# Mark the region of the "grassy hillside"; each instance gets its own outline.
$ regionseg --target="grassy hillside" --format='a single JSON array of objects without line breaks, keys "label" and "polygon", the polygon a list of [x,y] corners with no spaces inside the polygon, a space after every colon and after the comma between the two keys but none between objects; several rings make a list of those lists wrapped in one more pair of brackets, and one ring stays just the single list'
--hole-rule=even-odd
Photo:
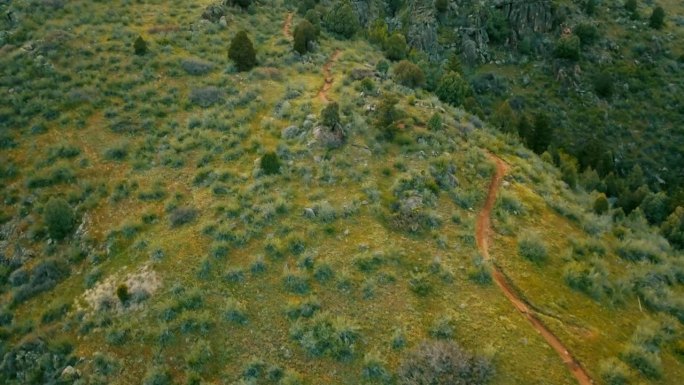
[{"label": "grassy hillside", "polygon": [[[638,209],[628,216],[613,207],[598,215],[594,211],[595,194],[567,187],[555,165],[524,148],[515,135],[501,133],[462,109],[444,104],[430,92],[399,85],[395,71],[375,71],[384,53],[358,36],[347,40],[323,30],[311,54],[294,54],[289,33],[304,19],[279,1],[264,1],[245,9],[228,6],[224,24],[201,19],[211,1],[65,2],[51,0],[2,3],[13,15],[2,24],[0,100],[0,304],[0,382],[10,384],[96,384],[237,383],[322,384],[409,383],[403,370],[422,341],[455,341],[494,369],[489,384],[571,384],[575,381],[561,359],[492,283],[492,263],[501,268],[516,291],[598,383],[618,384],[622,375],[630,383],[677,384],[684,376],[682,256],[648,224]],[[493,153],[509,165],[493,214],[489,261],[476,248],[475,225],[494,171]],[[256,47],[258,67],[241,73],[227,56],[232,37],[244,29]],[[339,104],[339,124],[323,126],[322,110],[333,101]],[[133,44],[139,35],[147,44],[147,52],[136,56]],[[274,153],[279,167],[263,166]],[[283,25],[292,13],[292,27]]]}]

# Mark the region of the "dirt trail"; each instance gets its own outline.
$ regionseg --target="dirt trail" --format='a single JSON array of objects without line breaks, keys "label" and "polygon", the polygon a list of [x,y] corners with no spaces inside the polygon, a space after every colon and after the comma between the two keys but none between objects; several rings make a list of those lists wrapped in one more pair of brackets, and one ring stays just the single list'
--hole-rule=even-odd
[{"label": "dirt trail", "polygon": [[325,79],[325,81],[318,93],[318,97],[320,98],[322,102],[327,103],[329,100],[327,96],[327,93],[333,84],[334,78],[333,78],[330,70],[332,66],[337,60],[341,54],[341,50],[337,49],[333,53],[323,67],[323,71]]},{"label": "dirt trail", "polygon": [[[514,306],[532,325],[542,336],[546,341],[559,355],[570,371],[581,385],[593,385],[591,378],[579,363],[569,352],[559,339],[547,328],[536,314],[524,300],[518,296],[511,284],[498,266],[492,264],[492,273],[494,281],[508,299]],[[495,162],[496,168],[489,187],[485,205],[477,217],[476,230],[476,240],[478,248],[485,260],[490,260],[488,242],[491,231],[491,212],[494,206],[498,189],[508,168],[505,162],[496,156],[489,154],[490,158]]]},{"label": "dirt trail", "polygon": [[293,15],[292,13],[288,13],[282,29],[283,33],[284,36],[289,39],[292,38],[291,29],[291,27]]}]

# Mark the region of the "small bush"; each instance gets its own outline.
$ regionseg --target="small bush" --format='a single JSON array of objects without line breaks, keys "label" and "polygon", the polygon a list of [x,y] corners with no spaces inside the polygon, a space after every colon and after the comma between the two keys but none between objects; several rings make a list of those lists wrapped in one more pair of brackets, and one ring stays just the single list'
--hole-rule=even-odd
[{"label": "small bush", "polygon": [[545,262],[548,256],[546,246],[537,234],[528,233],[518,237],[518,251],[519,255],[535,263],[540,263]]},{"label": "small bush", "polygon": [[398,370],[398,384],[403,385],[483,385],[488,383],[494,374],[494,368],[490,361],[483,357],[473,355],[463,350],[460,346],[453,342],[441,341],[423,342],[403,359]]},{"label": "small bush", "polygon": [[190,207],[180,207],[171,211],[169,217],[170,223],[172,227],[178,227],[191,222],[195,220],[199,213],[197,209]]},{"label": "small bush", "polygon": [[605,213],[609,210],[609,203],[605,194],[601,193],[600,193],[594,201],[593,210],[596,214],[601,215]]},{"label": "small bush", "polygon": [[605,99],[609,99],[613,95],[614,89],[614,83],[611,75],[606,72],[602,72],[595,76],[593,81],[594,89],[597,95]]},{"label": "small bush", "polygon": [[394,61],[401,60],[405,58],[408,50],[406,40],[403,34],[395,32],[386,40],[385,45],[385,56],[389,59]]},{"label": "small bush", "polygon": [[402,60],[394,66],[393,71],[395,78],[398,83],[403,85],[407,87],[413,88],[422,87],[425,83],[425,76],[421,68],[414,64],[406,60]]},{"label": "small bush", "polygon": [[633,344],[629,344],[622,353],[621,356],[624,361],[649,379],[657,379],[661,378],[663,369],[660,357],[658,353],[647,350],[645,347]]},{"label": "small bush", "polygon": [[213,63],[203,61],[195,59],[183,59],[181,62],[181,66],[188,74],[196,76],[204,75],[210,72],[214,67]]},{"label": "small bush", "polygon": [[348,0],[343,0],[334,3],[334,4],[324,18],[324,24],[327,30],[346,38],[351,38],[360,28],[360,24],[352,6]]},{"label": "small bush", "polygon": [[300,320],[291,329],[291,337],[310,355],[315,357],[322,356],[328,356],[340,360],[347,360],[353,357],[355,344],[360,338],[358,327],[342,317],[333,317],[328,313],[319,313],[310,319],[305,321]]},{"label": "small bush", "polygon": [[575,61],[579,60],[580,54],[580,38],[575,35],[561,37],[557,42],[554,50],[554,54],[557,58],[570,60]]},{"label": "small bush", "polygon": [[116,291],[116,295],[120,302],[125,305],[130,300],[131,296],[127,285],[126,284],[122,284],[117,287]]},{"label": "small bush", "polygon": [[224,317],[227,321],[238,324],[246,324],[248,319],[246,312],[246,308],[244,304],[232,298],[229,298],[226,303],[223,312]]},{"label": "small bush", "polygon": [[172,378],[168,368],[162,367],[154,367],[148,370],[143,381],[143,385],[172,385]]},{"label": "small bush", "polygon": [[369,352],[364,357],[362,371],[361,375],[365,380],[376,383],[386,384],[390,384],[392,379],[391,373],[387,368],[387,362],[382,358],[378,352]]},{"label": "small bush", "polygon": [[209,107],[214,104],[219,103],[223,98],[223,93],[219,88],[212,86],[207,87],[197,88],[192,89],[190,95],[190,101],[193,103],[205,108]]},{"label": "small bush", "polygon": [[629,370],[627,366],[623,363],[615,358],[611,358],[600,363],[600,372],[601,378],[605,381],[607,385],[627,385],[629,382]]},{"label": "small bush", "polygon": [[261,158],[260,163],[260,167],[266,175],[272,175],[280,173],[281,163],[276,153],[274,152],[266,152]]},{"label": "small bush", "polygon": [[574,34],[579,37],[582,46],[587,46],[593,44],[597,40],[599,36],[597,28],[593,24],[587,23],[581,23],[574,28]]},{"label": "small bush", "polygon": [[134,51],[136,55],[142,55],[146,54],[147,50],[147,45],[146,41],[141,37],[143,36],[138,36],[134,43]]},{"label": "small bush", "polygon": [[74,212],[68,203],[63,198],[51,198],[44,207],[43,218],[47,228],[49,236],[54,239],[60,240],[66,237],[74,229],[76,222]]}]

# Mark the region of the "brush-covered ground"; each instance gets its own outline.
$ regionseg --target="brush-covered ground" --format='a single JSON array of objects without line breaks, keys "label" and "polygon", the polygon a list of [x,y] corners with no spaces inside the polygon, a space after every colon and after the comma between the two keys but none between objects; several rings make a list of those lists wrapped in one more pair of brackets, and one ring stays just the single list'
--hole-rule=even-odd
[{"label": "brush-covered ground", "polygon": [[[452,340],[494,366],[490,384],[571,384],[575,381],[561,360],[491,281],[489,263],[499,265],[519,292],[598,383],[678,384],[684,376],[682,258],[650,227],[638,209],[626,217],[610,210],[596,215],[593,195],[562,183],[559,170],[520,145],[516,137],[501,134],[467,112],[442,104],[430,93],[400,86],[389,76],[373,71],[383,54],[361,39],[339,40],[323,31],[314,53],[296,55],[282,25],[291,11],[278,1],[264,1],[246,10],[233,8],[224,25],[200,19],[210,1],[133,1],[16,1],[10,35],[1,49],[0,182],[2,200],[0,243],[0,382],[10,384],[76,383],[80,384],[249,383],[316,384],[409,383],[399,369],[422,340]],[[487,152],[504,159],[510,166],[494,210],[490,262],[480,258],[475,241],[475,221],[486,195],[494,167]],[[323,66],[337,49],[341,54],[328,66],[333,83],[325,98],[339,104],[345,143],[332,147],[321,133]],[[45,223],[50,199],[63,198],[74,211],[76,226],[62,241],[51,240]],[[239,30],[246,30],[257,51],[258,67],[238,73],[226,54],[232,38]],[[398,131],[390,141],[376,125],[387,94],[399,100],[392,114]],[[260,159],[272,151],[280,162],[279,173],[267,174]],[[139,34],[148,42],[147,54],[135,56],[132,45]]]}]

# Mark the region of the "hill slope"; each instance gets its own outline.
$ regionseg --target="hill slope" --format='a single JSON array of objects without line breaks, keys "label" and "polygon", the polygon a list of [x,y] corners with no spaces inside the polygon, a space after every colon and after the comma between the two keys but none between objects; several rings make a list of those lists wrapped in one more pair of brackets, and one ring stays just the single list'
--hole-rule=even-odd
[{"label": "hill slope", "polygon": [[[527,321],[531,316],[559,341],[597,384],[624,376],[631,381],[675,385],[684,375],[682,336],[684,268],[681,255],[651,228],[638,210],[628,216],[611,209],[596,215],[594,197],[561,181],[561,171],[523,147],[516,137],[491,129],[473,114],[445,105],[430,93],[399,85],[393,76],[374,70],[384,54],[362,39],[340,40],[323,31],[313,52],[303,56],[293,53],[290,32],[303,19],[279,2],[265,2],[246,8],[218,7],[226,22],[206,11],[211,2],[87,2],[31,1],[12,4],[13,20],[2,49],[2,90],[0,181],[3,203],[1,237],[0,379],[5,383],[141,383],[407,383],[406,367],[423,341],[454,341],[477,356],[475,368],[493,384],[573,384],[576,380],[559,356]],[[509,165],[492,209],[488,253],[478,252],[478,218],[497,173],[491,153]],[[238,73],[227,55],[230,40],[244,29],[256,46],[258,67]],[[528,309],[522,315],[495,283],[505,282],[512,296]],[[136,56],[133,45],[139,35],[147,42],[147,53]],[[339,104],[339,119],[322,112],[335,101]]]}]

